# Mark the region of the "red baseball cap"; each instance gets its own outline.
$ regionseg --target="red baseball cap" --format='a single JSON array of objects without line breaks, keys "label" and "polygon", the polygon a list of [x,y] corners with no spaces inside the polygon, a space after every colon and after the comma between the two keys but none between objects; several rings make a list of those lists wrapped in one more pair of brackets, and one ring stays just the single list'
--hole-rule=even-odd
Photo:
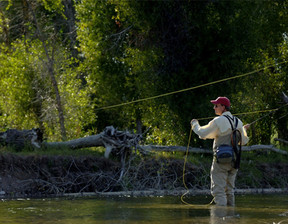
[{"label": "red baseball cap", "polygon": [[211,100],[210,102],[214,104],[220,104],[224,105],[228,107],[230,107],[230,100],[226,97],[219,97],[215,100]]}]

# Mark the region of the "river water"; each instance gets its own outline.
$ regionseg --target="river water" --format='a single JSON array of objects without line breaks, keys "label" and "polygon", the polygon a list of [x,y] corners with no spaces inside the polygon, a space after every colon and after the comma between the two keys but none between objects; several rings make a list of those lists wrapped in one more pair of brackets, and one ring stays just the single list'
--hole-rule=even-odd
[{"label": "river water", "polygon": [[4,200],[0,203],[0,223],[19,224],[25,223],[42,224],[54,223],[67,224],[90,224],[94,223],[109,224],[117,224],[121,223],[134,224],[158,224],[162,223],[166,224],[203,223],[216,223],[231,223],[256,224],[254,223],[288,224],[288,195],[236,195],[236,207],[227,207],[207,206],[212,198],[205,196],[191,196],[184,199],[192,205],[186,205],[181,202],[180,197],[171,196],[159,197],[125,197],[103,198],[90,197],[76,198],[24,199]]}]

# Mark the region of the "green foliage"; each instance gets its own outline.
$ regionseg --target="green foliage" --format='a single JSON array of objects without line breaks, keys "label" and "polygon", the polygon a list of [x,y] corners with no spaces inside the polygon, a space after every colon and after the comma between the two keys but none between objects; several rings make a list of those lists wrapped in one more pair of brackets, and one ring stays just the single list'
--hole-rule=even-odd
[{"label": "green foliage", "polygon": [[[282,92],[287,92],[287,64],[285,63],[285,55],[282,53],[285,48],[285,39],[279,46],[274,53],[262,50],[259,51],[259,58],[253,59],[258,61],[248,60],[247,65],[253,69],[256,70],[260,68],[266,68],[245,79],[245,81],[238,84],[238,88],[242,90],[241,92],[234,96],[237,101],[242,103],[241,110],[246,111],[261,111],[277,109],[283,106],[284,102],[282,99]],[[270,115],[256,123],[252,128],[252,143],[256,144],[259,143],[269,144],[272,137],[287,138],[286,129],[287,131],[287,123],[284,116],[287,114],[287,108],[283,108],[278,111],[272,112]],[[260,113],[247,116],[245,117],[246,121],[251,122],[265,115]]]},{"label": "green foliage", "polygon": [[[81,43],[80,46],[85,58],[84,62],[80,66],[86,74],[87,84],[92,91],[91,96],[98,108],[104,106],[123,103],[151,96],[154,92],[155,68],[161,56],[161,51],[154,47],[146,48],[140,48],[134,45],[143,45],[133,38],[138,38],[139,32],[137,25],[132,23],[132,19],[137,15],[136,12],[131,10],[130,2],[115,2],[111,1],[95,4],[94,1],[88,1],[76,7],[79,24],[78,37]],[[135,129],[139,120],[144,123],[145,112],[149,108],[149,104],[145,103],[125,107],[121,107],[120,112],[118,109],[101,112],[97,112],[99,122],[95,124],[101,130],[110,123],[122,129]],[[103,119],[107,122],[102,123]]]},{"label": "green foliage", "polygon": [[[9,128],[27,129],[37,126],[44,130],[47,138],[52,141],[61,139],[55,91],[47,70],[47,62],[52,63],[63,107],[68,139],[76,138],[102,131],[108,125],[140,132],[146,131],[146,144],[186,145],[191,118],[202,118],[214,116],[210,100],[224,94],[232,100],[233,114],[279,108],[280,93],[287,90],[287,65],[280,63],[287,58],[287,36],[286,32],[288,24],[287,1],[164,1],[99,1],[91,0],[67,2],[46,0],[30,2],[31,8],[25,6],[25,1],[1,1],[0,32],[1,47],[0,52],[1,75],[0,80],[0,125],[2,130]],[[276,136],[287,139],[287,108],[282,110],[256,123],[251,130],[251,143],[270,143],[271,138]],[[272,64],[276,65],[246,77],[199,88],[190,91],[144,101],[141,99],[200,85],[259,69]],[[192,140],[193,146],[207,146],[210,142],[204,142],[194,135]],[[240,117],[245,123],[255,120],[256,114]],[[42,34],[40,38],[31,10],[35,12],[37,23]],[[112,109],[101,110],[104,106],[124,104]],[[125,104],[136,100],[142,101],[137,103]],[[205,124],[206,120],[199,123]]]},{"label": "green foliage", "polygon": [[[39,61],[40,58],[45,57],[40,43],[36,41],[29,43],[28,47],[27,43],[19,42],[14,42],[10,50],[2,46],[2,50],[7,54],[1,54],[1,65],[3,68],[1,71],[1,87],[0,92],[2,101],[0,103],[2,113],[0,117],[2,129],[6,130],[7,128],[30,129],[37,126],[43,128],[48,138],[52,139],[58,135],[54,133],[57,126],[57,113],[54,100],[54,94],[52,90],[51,83],[46,72],[46,65]],[[71,62],[62,54],[66,51],[62,49],[57,54],[57,59],[55,65],[56,68],[62,71],[57,77],[59,81],[61,93],[65,107],[65,114],[67,122],[68,136],[71,138],[83,136],[83,126],[88,122],[93,122],[95,115],[90,113],[94,109],[90,107],[86,96],[85,89],[81,88],[81,82],[71,70],[70,66]],[[88,135],[90,130],[85,130]]]},{"label": "green foliage", "polygon": [[[25,127],[29,128],[35,126],[35,119],[33,119],[33,107],[32,103],[36,93],[33,90],[32,85],[34,73],[32,68],[26,63],[27,55],[23,43],[19,42],[12,45],[13,52],[9,52],[9,49],[2,45],[1,52],[5,52],[5,54],[1,54],[1,72],[0,80],[1,84],[0,95],[1,93],[1,127],[5,129],[12,125],[17,128]],[[32,113],[27,113],[28,111],[32,112]],[[26,119],[22,118],[26,117]]]},{"label": "green foliage", "polygon": [[43,2],[43,4],[46,10],[50,11],[54,12],[52,11],[57,11],[62,12],[64,9],[64,5],[63,5],[61,0],[42,0],[39,2]]}]

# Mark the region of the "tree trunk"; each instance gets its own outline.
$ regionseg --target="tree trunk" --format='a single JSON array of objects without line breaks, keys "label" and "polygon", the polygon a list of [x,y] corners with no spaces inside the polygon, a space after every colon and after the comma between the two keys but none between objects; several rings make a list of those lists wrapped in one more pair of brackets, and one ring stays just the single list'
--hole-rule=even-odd
[{"label": "tree trunk", "polygon": [[68,30],[68,34],[70,47],[70,51],[72,55],[72,57],[77,58],[78,58],[78,52],[76,48],[75,48],[77,40],[76,36],[75,19],[74,1],[72,0],[63,0],[62,2],[65,7],[64,8],[64,13],[67,19],[66,21]]},{"label": "tree trunk", "polygon": [[42,43],[48,62],[47,64],[48,72],[49,75],[51,80],[52,86],[53,86],[56,97],[56,106],[58,111],[58,115],[60,126],[62,140],[66,140],[66,135],[65,122],[62,104],[58,86],[55,76],[54,69],[54,65],[53,60],[50,56],[46,45],[45,40],[41,31],[40,27],[39,27],[37,19],[33,9],[32,8],[30,2],[27,0],[26,1],[26,2],[30,11],[33,16],[33,18],[37,31],[39,38]]},{"label": "tree trunk", "polygon": [[2,19],[1,26],[2,32],[2,36],[4,39],[6,46],[9,46],[10,44],[9,35],[9,31],[7,21],[5,18],[4,14],[0,6],[1,21]]}]

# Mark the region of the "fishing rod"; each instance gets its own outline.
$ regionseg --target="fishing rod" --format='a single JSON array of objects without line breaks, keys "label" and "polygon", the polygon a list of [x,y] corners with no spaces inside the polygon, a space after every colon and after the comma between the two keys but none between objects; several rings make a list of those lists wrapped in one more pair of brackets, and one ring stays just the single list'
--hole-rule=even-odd
[{"label": "fishing rod", "polygon": [[285,103],[285,104],[278,108],[259,118],[250,123],[249,125],[252,125],[262,119],[268,116],[273,113],[274,113],[284,107],[288,105],[288,97],[283,91],[282,93],[282,97]]}]

